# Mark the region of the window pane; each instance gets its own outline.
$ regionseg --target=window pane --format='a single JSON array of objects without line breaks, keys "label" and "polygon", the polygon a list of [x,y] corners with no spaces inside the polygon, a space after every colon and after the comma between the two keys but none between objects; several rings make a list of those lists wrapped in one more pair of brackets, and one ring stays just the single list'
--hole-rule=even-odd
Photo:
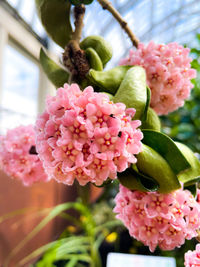
[{"label": "window pane", "polygon": [[16,7],[19,1],[20,0],[8,0],[9,4],[10,4],[14,7]]},{"label": "window pane", "polygon": [[36,12],[35,8],[35,4],[34,0],[27,0],[29,1],[22,0],[20,6],[19,13],[25,21],[29,23],[30,24],[32,19],[34,15],[34,12]]},{"label": "window pane", "polygon": [[12,128],[20,124],[33,123],[35,119],[37,112],[38,87],[39,75],[39,69],[37,65],[19,52],[19,51],[7,44],[4,58],[3,79],[2,105],[1,109],[0,124],[1,131],[6,128]]}]

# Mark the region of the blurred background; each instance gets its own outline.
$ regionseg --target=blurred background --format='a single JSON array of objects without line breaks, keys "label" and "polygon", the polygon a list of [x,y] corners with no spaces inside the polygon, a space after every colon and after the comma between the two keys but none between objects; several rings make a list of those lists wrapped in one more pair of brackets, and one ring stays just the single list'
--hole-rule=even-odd
[{"label": "blurred background", "polygon": [[[25,125],[34,123],[38,113],[43,112],[45,96],[54,92],[54,88],[47,79],[40,67],[38,59],[40,47],[44,46],[55,60],[60,61],[62,49],[52,42],[47,36],[37,16],[35,7],[34,0],[0,0],[0,134],[4,134],[8,129],[13,128],[21,124]],[[132,30],[141,41],[146,43],[150,40],[161,43],[177,42],[192,47],[193,67],[200,71],[199,57],[200,50],[200,0],[111,0],[114,6],[128,22]],[[18,209],[26,207],[49,207],[62,202],[75,199],[76,192],[72,188],[52,183],[41,185],[35,185],[31,188],[25,188],[19,183],[13,181],[0,172],[0,215]],[[195,87],[189,101],[187,101],[186,106],[171,114],[169,118],[163,117],[163,130],[176,140],[183,141],[195,151],[200,153],[200,84],[199,77],[194,81]],[[108,64],[107,69],[119,63],[120,58],[128,54],[131,44],[126,34],[123,33],[120,27],[107,11],[103,11],[95,0],[86,10],[85,25],[83,36],[94,35],[101,35],[112,44],[114,54],[112,61]],[[33,221],[26,218],[19,228],[13,227],[13,221],[10,222],[10,234],[8,235],[8,224],[0,227],[0,263],[23,236],[25,236],[32,227]],[[35,241],[35,246],[47,242],[58,234],[52,231],[55,227],[51,227]],[[129,240],[131,253],[143,252],[147,254],[147,250],[143,251],[139,242]],[[108,188],[106,194],[107,204],[115,193]],[[193,244],[187,242],[187,248],[192,248]],[[172,255],[184,254],[175,251]],[[34,249],[30,246],[27,250]],[[181,260],[178,266],[182,266]],[[108,205],[104,203],[103,208]],[[157,255],[161,253],[156,250]]]}]

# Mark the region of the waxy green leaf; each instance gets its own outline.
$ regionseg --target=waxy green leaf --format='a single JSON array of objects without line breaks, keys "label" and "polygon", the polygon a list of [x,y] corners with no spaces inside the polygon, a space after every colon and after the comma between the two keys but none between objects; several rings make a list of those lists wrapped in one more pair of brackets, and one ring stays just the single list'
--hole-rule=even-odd
[{"label": "waxy green leaf", "polygon": [[177,146],[173,140],[166,135],[157,131],[153,130],[143,130],[143,133],[144,137],[142,141],[142,142],[150,147],[160,154],[168,163],[174,172],[176,174],[177,174],[191,167],[190,163],[188,161],[184,155]]},{"label": "waxy green leaf", "polygon": [[137,161],[136,165],[138,169],[139,172],[156,180],[159,185],[158,192],[163,193],[168,193],[181,187],[181,186],[177,177],[171,168],[166,160],[157,152],[152,148],[146,145],[143,145],[142,150],[137,156]]},{"label": "waxy green leaf", "polygon": [[147,99],[143,115],[142,114],[141,120],[142,122],[146,122],[147,118],[147,114],[149,109],[151,98],[151,91],[149,87],[148,86],[146,87],[147,93]]},{"label": "waxy green leaf", "polygon": [[92,0],[83,0],[83,4],[88,5],[92,3],[94,1]]},{"label": "waxy green leaf", "polygon": [[144,116],[147,99],[146,78],[145,70],[142,67],[138,66],[134,66],[127,71],[122,82],[119,88],[114,97],[114,103],[121,102],[125,104],[127,108],[134,108],[136,109],[136,113],[134,117],[134,119],[140,119]]},{"label": "waxy green leaf", "polygon": [[156,180],[148,176],[146,176],[144,175],[134,168],[127,168],[124,172],[120,173],[118,173],[118,178],[121,184],[131,190],[136,190],[144,192],[150,192],[155,191],[159,189],[159,185]]},{"label": "waxy green leaf", "polygon": [[102,62],[104,66],[112,57],[112,48],[111,46],[103,37],[94,35],[93,36],[89,36],[84,39],[80,44],[81,49],[85,50],[88,48],[93,48],[97,53],[101,59]]},{"label": "waxy green leaf", "polygon": [[85,50],[86,58],[87,58],[89,62],[90,68],[95,70],[98,71],[102,71],[103,69],[103,65],[101,60],[99,56],[96,51],[92,48],[88,48]]},{"label": "waxy green leaf", "polygon": [[62,68],[51,59],[47,56],[43,49],[41,47],[40,54],[40,62],[45,73],[49,79],[55,86],[57,88],[61,87],[65,83],[67,83],[69,78],[69,74],[66,70]]},{"label": "waxy green leaf", "polygon": [[190,149],[185,145],[178,142],[176,142],[177,147],[178,147],[185,157],[190,164],[191,168],[188,169],[182,172],[178,175],[179,180],[184,183],[184,186],[189,186],[194,184],[200,181],[200,163],[196,156],[194,154],[192,150]]},{"label": "waxy green leaf", "polygon": [[195,199],[197,195],[197,184],[193,184],[189,186],[184,186],[184,190],[189,190],[194,197]]},{"label": "waxy green leaf", "polygon": [[69,0],[72,5],[78,5],[82,4],[82,1],[80,0]]},{"label": "waxy green leaf", "polygon": [[69,0],[71,4],[76,5],[80,5],[82,1],[80,0]]},{"label": "waxy green leaf", "polygon": [[37,11],[40,19],[47,33],[52,39],[55,42],[63,48],[65,48],[65,47],[71,38],[72,30],[71,24],[70,21],[70,11],[71,5],[69,1],[65,0],[35,0],[36,4]]},{"label": "waxy green leaf", "polygon": [[102,91],[105,91],[114,95],[117,91],[126,73],[132,66],[118,66],[114,68],[106,71],[97,71],[93,69],[90,70],[88,76],[89,80],[95,85],[99,87]]},{"label": "waxy green leaf", "polygon": [[147,118],[145,122],[144,120],[142,123],[141,129],[149,129],[159,131],[161,130],[161,125],[160,120],[158,116],[155,111],[151,108],[148,108],[147,114]]},{"label": "waxy green leaf", "polygon": [[83,4],[87,5],[91,4],[93,1],[94,0],[68,0],[72,3],[70,4],[77,5]]}]

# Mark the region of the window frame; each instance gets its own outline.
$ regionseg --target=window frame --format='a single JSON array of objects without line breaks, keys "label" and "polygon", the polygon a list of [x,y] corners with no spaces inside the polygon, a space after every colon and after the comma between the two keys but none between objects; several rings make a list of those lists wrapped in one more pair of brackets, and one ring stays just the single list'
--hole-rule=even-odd
[{"label": "window frame", "polygon": [[37,91],[38,98],[37,103],[37,113],[41,113],[44,109],[45,97],[48,94],[52,94],[54,88],[48,80],[41,67],[39,63],[39,55],[40,49],[42,45],[40,41],[36,39],[36,37],[30,32],[2,6],[0,6],[0,107],[2,103],[3,81],[2,83],[3,77],[3,71],[5,51],[6,45],[10,45],[13,47],[24,56],[26,57],[39,67],[39,79]]}]

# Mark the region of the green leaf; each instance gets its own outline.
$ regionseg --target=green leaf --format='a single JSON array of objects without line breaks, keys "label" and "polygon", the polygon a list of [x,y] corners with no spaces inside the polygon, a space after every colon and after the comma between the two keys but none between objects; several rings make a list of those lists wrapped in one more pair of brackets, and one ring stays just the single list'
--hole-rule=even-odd
[{"label": "green leaf", "polygon": [[85,252],[89,249],[87,248],[91,248],[91,238],[89,237],[79,236],[81,237],[74,237],[72,241],[63,243],[63,244],[59,246],[56,250],[56,258],[57,260],[60,259],[67,254],[76,253],[82,253],[80,252],[87,253]]},{"label": "green leaf", "polygon": [[103,65],[101,60],[99,56],[96,51],[92,48],[87,48],[85,51],[86,57],[88,60],[90,65],[90,69],[91,68],[98,71],[102,71],[103,69]]},{"label": "green leaf", "polygon": [[158,191],[161,193],[168,193],[181,187],[181,186],[177,177],[174,173],[172,169],[170,167],[167,161],[156,151],[152,148],[146,145],[143,145],[142,150],[137,156],[137,161],[136,165],[138,169],[139,172],[156,180],[159,185]]},{"label": "green leaf", "polygon": [[85,38],[80,44],[81,49],[85,50],[88,48],[93,48],[97,53],[101,59],[102,62],[104,66],[112,57],[112,48],[110,44],[102,37],[100,36],[93,35]]},{"label": "green leaf", "polygon": [[158,116],[155,111],[151,108],[148,108],[147,114],[147,118],[146,121],[142,122],[141,129],[149,129],[159,131],[161,130],[161,125],[160,120]]},{"label": "green leaf", "polygon": [[97,184],[93,183],[94,186],[100,188],[108,185],[112,183],[114,181],[112,179],[108,178],[107,180],[102,183],[102,185],[95,185]]},{"label": "green leaf", "polygon": [[153,130],[143,130],[143,133],[144,137],[142,141],[142,142],[150,147],[160,154],[168,163],[175,174],[177,174],[186,169],[190,168],[190,164],[187,160],[186,158],[177,146],[173,140],[166,135],[157,131]]},{"label": "green leaf", "polygon": [[69,262],[65,265],[68,267],[72,267],[77,266],[77,263],[79,259],[74,257],[74,258],[71,259],[70,262]]},{"label": "green leaf", "polygon": [[[86,207],[80,203],[74,202],[76,203],[74,203],[68,202],[70,203],[66,203],[58,205],[52,209],[46,217],[29,233],[14,249],[9,255],[4,263],[8,265],[13,256],[17,254],[33,237],[37,234],[53,219],[64,211],[72,208],[78,211],[86,216],[87,220],[90,220],[91,215]],[[90,231],[91,230],[86,228],[86,231]],[[91,223],[90,226],[91,228]]]},{"label": "green leaf", "polygon": [[91,4],[93,1],[94,0],[68,0],[72,3],[70,4],[77,5],[83,4],[87,5]]},{"label": "green leaf", "polygon": [[194,53],[198,55],[200,54],[200,50],[196,48],[191,48],[190,51],[190,53]]},{"label": "green leaf", "polygon": [[[51,263],[63,260],[74,258],[78,258],[87,262],[91,262],[91,258],[89,254],[92,248],[91,237],[83,236],[73,236],[63,239],[62,239],[55,241],[51,248],[50,248],[44,253],[43,251],[43,256],[39,263],[41,264],[44,263],[44,264],[48,262],[48,267]],[[26,257],[26,261],[23,260],[22,264],[23,264],[31,259],[29,254],[29,258]],[[33,256],[37,256],[35,251],[34,254],[32,252],[32,258],[33,260]],[[79,258],[80,255],[82,259]]]},{"label": "green leaf", "polygon": [[118,178],[121,184],[131,190],[136,190],[144,192],[150,192],[155,191],[159,189],[159,185],[157,181],[154,179],[135,170],[131,168],[129,168],[124,171],[125,172],[119,173],[118,174]]},{"label": "green leaf", "polygon": [[200,181],[200,163],[196,156],[194,154],[191,149],[190,149],[185,145],[178,142],[176,142],[177,147],[178,147],[190,164],[191,168],[182,172],[178,175],[179,180],[184,183],[185,186],[189,186],[195,184],[195,183]]},{"label": "green leaf", "polygon": [[114,68],[106,71],[97,71],[93,69],[90,70],[88,75],[88,79],[92,82],[91,83],[97,86],[103,91],[110,93],[114,95],[117,91],[126,73],[132,66],[118,66]]},{"label": "green leaf", "polygon": [[[42,246],[34,251],[23,259],[24,260],[21,260],[19,264],[20,266],[24,266],[26,263],[43,254],[47,251],[54,248],[54,249],[58,249],[62,244],[69,244],[69,246],[74,245],[70,242],[75,242],[76,249],[73,250],[73,246],[71,251],[70,249],[70,253],[74,251],[77,251],[77,245],[83,245],[82,243],[86,241],[85,237],[84,239],[79,237],[73,236],[74,237],[70,237],[61,239],[54,241]],[[80,242],[81,240],[81,244],[77,243],[77,241]],[[55,255],[56,257],[56,252]],[[67,254],[67,251],[66,252]]]},{"label": "green leaf", "polygon": [[54,41],[63,48],[65,48],[65,47],[71,38],[72,30],[71,24],[70,21],[70,11],[71,5],[69,1],[63,0],[35,0],[36,4],[37,11],[40,19],[45,29],[48,34],[53,40]]},{"label": "green leaf", "polygon": [[86,5],[88,5],[92,3],[94,1],[92,0],[83,0],[83,3]]},{"label": "green leaf", "polygon": [[79,261],[85,262],[87,263],[91,263],[92,261],[90,256],[78,254],[70,254],[72,255],[68,254],[70,255],[66,255],[64,256],[63,254],[62,260],[74,259],[74,258],[78,260]]},{"label": "green leaf", "polygon": [[146,77],[145,71],[142,67],[138,66],[135,66],[135,67],[130,68],[126,73],[124,78],[115,96],[114,97],[114,102],[121,102],[125,104],[127,108],[134,108],[136,109],[136,113],[134,117],[134,119],[141,119],[145,111],[146,104],[147,100]]},{"label": "green leaf", "polygon": [[[4,222],[3,221],[19,215],[20,215],[24,214],[23,215],[29,212],[30,212],[30,208],[24,208],[22,209],[14,210],[14,211],[4,214],[0,216],[0,223]],[[37,209],[36,212],[38,211]]]},{"label": "green leaf", "polygon": [[72,3],[70,4],[77,5],[83,4],[81,3],[84,1],[78,0],[68,0]]},{"label": "green leaf", "polygon": [[146,87],[147,93],[147,99],[143,115],[142,114],[141,120],[142,122],[146,122],[149,108],[150,104],[151,96],[151,91],[149,87],[148,86]]},{"label": "green leaf", "polygon": [[184,186],[184,190],[189,190],[194,197],[195,199],[197,195],[197,186],[198,185],[194,184],[189,186]]},{"label": "green leaf", "polygon": [[40,54],[40,62],[45,73],[50,81],[54,84],[56,88],[58,88],[64,85],[64,83],[67,83],[69,78],[69,74],[66,70],[62,68],[51,59],[47,56],[43,49],[41,47]]}]

